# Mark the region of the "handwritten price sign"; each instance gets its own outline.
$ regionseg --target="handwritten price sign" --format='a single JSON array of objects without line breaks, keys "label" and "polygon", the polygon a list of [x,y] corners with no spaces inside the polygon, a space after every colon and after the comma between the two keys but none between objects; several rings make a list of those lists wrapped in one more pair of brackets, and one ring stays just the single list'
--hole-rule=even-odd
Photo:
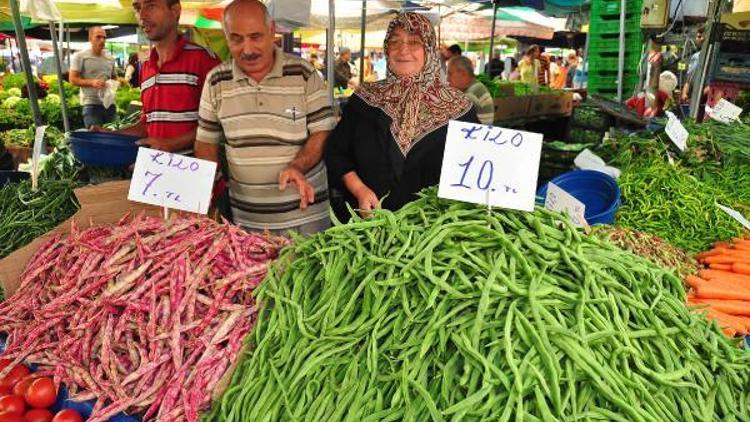
[{"label": "handwritten price sign", "polygon": [[588,223],[585,219],[585,204],[552,182],[549,182],[547,186],[547,194],[545,200],[545,208],[568,215],[574,224],[579,227],[588,227]]},{"label": "handwritten price sign", "polygon": [[470,123],[451,121],[449,124],[438,195],[443,198],[533,212],[535,201],[535,194],[543,136],[539,134]]},{"label": "handwritten price sign", "polygon": [[204,214],[208,212],[216,169],[216,163],[212,162],[142,147],[139,150],[129,191],[128,200],[175,209]]}]

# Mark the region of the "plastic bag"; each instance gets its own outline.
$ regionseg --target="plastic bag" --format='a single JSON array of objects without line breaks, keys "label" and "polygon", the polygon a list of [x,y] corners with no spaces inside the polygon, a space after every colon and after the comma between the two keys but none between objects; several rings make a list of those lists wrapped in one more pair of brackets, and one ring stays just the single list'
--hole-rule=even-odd
[{"label": "plastic bag", "polygon": [[621,170],[615,167],[607,166],[604,160],[592,152],[588,149],[584,149],[574,160],[574,164],[579,168],[585,170],[593,170],[602,172],[616,179],[618,179],[621,173]]},{"label": "plastic bag", "polygon": [[107,109],[115,104],[116,98],[116,93],[119,87],[119,82],[111,79],[106,82],[106,86],[98,91],[98,95],[105,109]]}]

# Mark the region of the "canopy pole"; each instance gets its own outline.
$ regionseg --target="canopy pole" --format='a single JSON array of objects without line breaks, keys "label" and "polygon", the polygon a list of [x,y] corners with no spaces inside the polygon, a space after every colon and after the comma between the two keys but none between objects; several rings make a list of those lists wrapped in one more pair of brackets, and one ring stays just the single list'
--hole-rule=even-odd
[{"label": "canopy pole", "polygon": [[22,24],[19,7],[17,0],[9,0],[18,45],[18,49],[21,57],[23,70],[26,76],[28,96],[32,111],[32,113],[36,127],[40,127],[43,124],[37,96],[37,92],[26,43],[25,33]]},{"label": "canopy pole", "polygon": [[625,34],[626,12],[627,0],[621,0],[620,23],[619,46],[618,71],[617,98],[618,103],[623,101],[623,90],[624,72],[625,50]]},{"label": "canopy pole", "polygon": [[330,101],[334,105],[334,109],[336,108],[334,102],[334,94],[335,80],[334,71],[335,65],[334,61],[335,59],[333,51],[334,47],[335,21],[335,17],[334,0],[329,0],[329,26],[327,30],[328,36],[327,35],[326,46],[327,65],[326,67]]},{"label": "canopy pole", "polygon": [[362,0],[362,12],[361,33],[360,56],[359,85],[361,86],[364,82],[364,61],[365,55],[366,33],[366,15],[367,11],[366,0]]},{"label": "canopy pole", "polygon": [[492,26],[490,42],[489,60],[491,61],[493,57],[494,51],[495,34],[496,26],[496,18],[499,1],[495,0],[493,2],[493,9]]},{"label": "canopy pole", "polygon": [[66,54],[67,58],[67,64],[68,68],[70,67],[71,63],[72,50],[71,49],[71,29],[69,24],[66,28],[66,32],[67,50]]},{"label": "canopy pole", "polygon": [[61,109],[64,129],[65,133],[70,133],[70,124],[68,116],[67,103],[64,88],[64,83],[61,58],[60,53],[60,46],[58,45],[55,24],[51,21],[49,25],[56,69],[58,78],[58,87],[61,103]]}]

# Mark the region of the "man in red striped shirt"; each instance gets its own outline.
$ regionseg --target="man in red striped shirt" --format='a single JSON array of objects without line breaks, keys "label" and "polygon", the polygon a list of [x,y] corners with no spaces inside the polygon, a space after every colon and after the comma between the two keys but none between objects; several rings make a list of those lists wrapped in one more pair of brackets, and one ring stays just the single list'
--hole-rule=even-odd
[{"label": "man in red striped shirt", "polygon": [[206,74],[221,61],[206,49],[190,42],[177,32],[181,8],[179,0],[133,0],[132,4],[140,25],[146,36],[153,44],[149,59],[142,65],[140,75],[143,112],[141,119],[136,125],[117,132],[141,137],[139,145],[170,152],[182,152],[192,150],[196,135],[199,103]]}]

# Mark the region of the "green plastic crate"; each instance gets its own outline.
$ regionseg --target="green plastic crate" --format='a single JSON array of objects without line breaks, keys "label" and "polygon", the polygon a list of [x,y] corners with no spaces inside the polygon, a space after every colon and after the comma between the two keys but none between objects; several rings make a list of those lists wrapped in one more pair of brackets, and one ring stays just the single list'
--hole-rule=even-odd
[{"label": "green plastic crate", "polygon": [[[611,72],[617,72],[619,67],[619,57],[612,57],[602,58],[589,54],[588,63],[589,61],[589,73],[604,72],[606,73]],[[635,72],[640,64],[641,60],[640,54],[627,53],[624,62],[625,70]]]},{"label": "green plastic crate", "polygon": [[[615,53],[618,53],[620,48],[619,41],[619,36],[599,36],[592,34],[590,37],[588,50],[590,55],[592,53],[603,55]],[[626,34],[625,45],[625,52],[640,52],[643,45],[643,41],[640,34]]]},{"label": "green plastic crate", "polygon": [[[591,18],[592,22],[596,18],[604,17],[619,16],[621,9],[621,0],[592,0],[591,5]],[[642,7],[642,1],[638,1],[628,0],[626,3],[626,14],[637,13],[635,14],[640,14]]]},{"label": "green plastic crate", "polygon": [[[590,24],[589,31],[592,35],[611,34],[620,34],[620,19],[615,19],[613,20],[604,20],[592,21]],[[625,22],[625,33],[641,33],[640,22],[640,15],[636,19],[630,19]]]},{"label": "green plastic crate", "polygon": [[[604,93],[616,93],[618,88],[616,76],[608,78],[596,78],[589,76],[587,87],[589,94]],[[639,81],[639,77],[628,76],[623,79],[623,91],[624,95],[629,97]]]}]

